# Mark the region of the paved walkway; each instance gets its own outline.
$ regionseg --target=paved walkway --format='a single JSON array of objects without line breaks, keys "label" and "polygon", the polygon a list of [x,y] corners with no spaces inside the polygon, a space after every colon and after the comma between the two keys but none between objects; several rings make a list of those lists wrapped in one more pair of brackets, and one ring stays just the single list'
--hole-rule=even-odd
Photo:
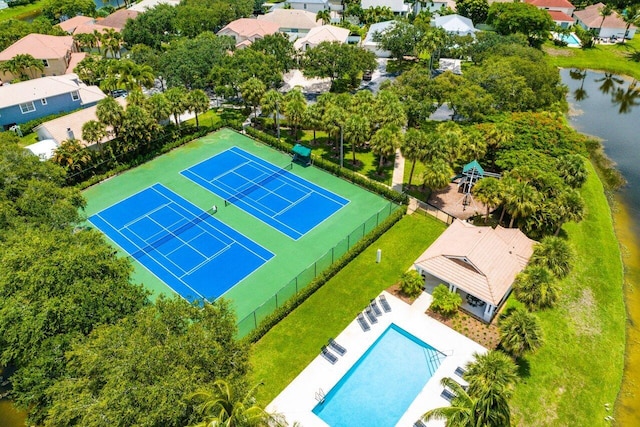
[{"label": "paved walkway", "polygon": [[400,149],[397,149],[396,152],[394,164],[394,169],[392,179],[392,189],[400,193],[404,192],[403,191],[404,169],[405,162]]}]

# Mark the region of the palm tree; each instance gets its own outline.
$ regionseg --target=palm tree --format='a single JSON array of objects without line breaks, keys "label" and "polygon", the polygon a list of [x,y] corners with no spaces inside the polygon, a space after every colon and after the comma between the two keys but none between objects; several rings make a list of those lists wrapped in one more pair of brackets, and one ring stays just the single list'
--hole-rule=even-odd
[{"label": "palm tree", "polygon": [[498,327],[499,325],[500,344],[502,348],[514,357],[521,357],[524,353],[534,351],[542,345],[543,341],[541,328],[538,322],[537,317],[522,307],[508,310],[505,314],[500,317]]},{"label": "palm tree", "polygon": [[464,377],[469,383],[469,387],[466,391],[471,395],[478,395],[489,389],[501,390],[508,398],[517,379],[517,367],[513,360],[504,353],[498,350],[492,350],[482,354],[474,353],[475,360],[467,365]]},{"label": "palm tree", "polygon": [[575,189],[569,189],[559,194],[555,201],[559,212],[557,219],[557,224],[554,234],[557,237],[563,224],[570,221],[579,222],[584,218],[585,212],[585,203],[579,191]]},{"label": "palm tree", "polygon": [[374,128],[379,129],[388,125],[394,125],[401,128],[407,125],[407,116],[402,103],[398,97],[393,93],[387,90],[381,90],[375,98],[375,112]]},{"label": "palm tree", "polygon": [[611,16],[614,11],[614,9],[612,5],[607,4],[602,7],[598,10],[599,15],[602,16],[602,20],[599,27],[598,35],[599,37],[606,17]]},{"label": "palm tree", "polygon": [[88,143],[89,145],[98,144],[106,137],[108,133],[105,124],[95,120],[91,120],[84,123],[82,127],[82,139]]},{"label": "palm tree", "polygon": [[157,123],[161,123],[169,118],[171,114],[171,109],[169,104],[166,98],[163,93],[156,93],[149,97],[147,103],[147,107],[150,113],[153,118]]},{"label": "palm tree", "polygon": [[502,201],[501,187],[498,179],[491,177],[484,177],[473,186],[472,192],[476,199],[485,205],[487,209],[484,221],[486,223],[490,213],[491,209],[495,209]]},{"label": "palm tree", "polygon": [[74,139],[69,139],[62,142],[58,148],[55,151],[51,159],[55,163],[63,167],[68,172],[78,172],[83,170],[91,161],[91,156],[89,151],[82,146],[78,140]]},{"label": "palm tree", "polygon": [[196,122],[196,126],[199,130],[199,121],[198,114],[204,113],[209,110],[210,102],[209,98],[203,90],[197,89],[191,91],[187,93],[187,108],[189,112],[193,112],[195,115]]},{"label": "palm tree", "polygon": [[426,168],[422,175],[423,187],[427,187],[433,190],[436,190],[444,188],[449,184],[454,173],[453,171],[447,162],[441,159],[437,159],[425,164]]},{"label": "palm tree", "polygon": [[[379,156],[379,163],[378,167],[379,171],[382,171],[385,162],[387,158],[395,154],[396,150],[402,145],[403,135],[401,129],[395,125],[386,125],[375,132],[375,133],[371,139],[371,148],[373,152]],[[354,159],[355,157],[355,151],[354,153]]]},{"label": "palm tree", "polygon": [[274,122],[274,126],[277,132],[278,140],[280,137],[280,129],[278,116],[279,114],[280,106],[283,101],[283,97],[281,93],[273,89],[270,89],[263,95],[260,101],[263,113],[267,115],[273,113]]},{"label": "palm tree", "polygon": [[312,145],[316,145],[316,132],[318,128],[322,126],[322,119],[324,112],[322,106],[316,103],[310,105],[306,108],[305,113],[303,120],[306,123],[307,127],[311,127],[313,130],[313,136]]},{"label": "palm tree", "polygon": [[534,250],[529,262],[534,265],[538,265],[546,268],[559,278],[567,276],[571,270],[573,261],[575,256],[574,252],[566,240],[555,236],[546,236],[539,243],[534,246]]},{"label": "palm tree", "polygon": [[245,102],[252,106],[254,114],[254,118],[257,118],[257,107],[266,91],[266,87],[264,83],[259,79],[255,77],[251,77],[243,83],[240,87],[241,95]]},{"label": "palm tree", "polygon": [[115,86],[119,88],[123,88],[130,91],[144,87],[152,87],[155,81],[155,75],[152,68],[147,65],[140,65],[128,59],[122,59],[124,60],[115,61],[110,65],[109,70],[111,79],[115,80]]},{"label": "palm tree", "polygon": [[10,73],[15,78],[25,79],[26,78],[35,78],[34,71],[38,71],[42,72],[44,69],[44,64],[42,60],[34,58],[31,54],[17,54],[11,59],[3,62],[0,66],[0,70],[3,74]]},{"label": "palm tree", "polygon": [[98,39],[94,33],[80,33],[78,34],[74,34],[73,37],[74,41],[76,42],[80,49],[85,50],[83,49],[88,49],[89,52],[98,45]]},{"label": "palm tree", "polygon": [[588,176],[588,172],[585,165],[585,158],[578,154],[569,154],[558,157],[557,162],[557,169],[559,174],[570,187],[575,188],[580,188],[586,181]]},{"label": "palm tree", "polygon": [[454,395],[450,406],[441,407],[427,411],[422,417],[423,421],[438,420],[447,420],[446,425],[452,427],[506,427],[510,426],[510,411],[507,398],[504,394],[498,391],[492,390],[473,396],[467,393],[460,384],[448,377],[444,377],[441,381],[442,385],[452,391]]},{"label": "palm tree", "polygon": [[107,126],[111,126],[113,134],[116,138],[119,136],[124,116],[124,109],[113,97],[107,97],[98,102],[96,112],[97,119]]},{"label": "palm tree", "polygon": [[187,109],[186,94],[185,90],[181,87],[175,87],[166,91],[164,94],[169,106],[169,110],[174,117],[175,122],[178,128],[180,128],[180,120],[179,116],[184,113]]},{"label": "palm tree", "polygon": [[527,183],[517,181],[508,187],[505,196],[505,208],[511,217],[509,228],[512,228],[516,218],[521,218],[526,217],[532,214],[536,211],[538,202],[540,198],[539,194],[535,188]]},{"label": "palm tree", "polygon": [[114,29],[108,28],[101,33],[95,32],[99,38],[100,42],[103,47],[103,52],[102,52],[105,57],[110,53],[113,58],[119,58],[122,45],[122,35]]},{"label": "palm tree", "polygon": [[292,132],[297,142],[298,138],[297,133],[299,124],[304,116],[307,104],[303,94],[297,87],[285,94],[283,101],[283,111],[292,129]]},{"label": "palm tree", "polygon": [[353,164],[354,168],[357,164],[356,155],[356,147],[361,145],[370,138],[370,123],[367,118],[357,114],[351,114],[346,120],[344,124],[344,138],[351,143],[353,158]]},{"label": "palm tree", "polygon": [[217,426],[234,427],[242,427],[280,425],[276,417],[268,413],[256,404],[254,394],[257,386],[252,387],[244,396],[237,396],[232,386],[227,382],[223,380],[216,380],[213,385],[213,391],[200,391],[192,395],[192,398],[200,402],[196,408],[203,420],[192,427],[213,427]]},{"label": "palm tree", "polygon": [[348,114],[344,108],[334,103],[330,103],[326,108],[322,117],[323,126],[330,136],[335,136],[336,148],[340,150],[340,167],[342,167],[343,161],[343,144],[345,123],[348,117]]},{"label": "palm tree", "polygon": [[331,14],[330,10],[326,9],[324,9],[319,11],[316,15],[316,21],[322,21],[323,25],[327,25],[330,24],[331,20]]},{"label": "palm tree", "polygon": [[516,299],[524,304],[531,310],[536,310],[553,306],[558,298],[558,289],[552,274],[546,267],[535,265],[528,265],[522,272],[517,275],[513,285],[514,292]]},{"label": "palm tree", "polygon": [[147,109],[147,98],[140,89],[136,87],[128,93],[127,100],[127,106],[132,105],[136,105]]},{"label": "palm tree", "polygon": [[640,26],[640,4],[635,3],[627,6],[620,14],[622,18],[626,24],[624,36],[622,39],[622,43],[626,43],[626,39],[628,35],[630,26],[632,25],[636,26]]},{"label": "palm tree", "polygon": [[405,134],[401,148],[403,156],[408,160],[412,162],[408,184],[410,187],[412,179],[417,161],[422,161],[425,159],[426,153],[427,138],[424,132],[415,128],[409,128]]}]

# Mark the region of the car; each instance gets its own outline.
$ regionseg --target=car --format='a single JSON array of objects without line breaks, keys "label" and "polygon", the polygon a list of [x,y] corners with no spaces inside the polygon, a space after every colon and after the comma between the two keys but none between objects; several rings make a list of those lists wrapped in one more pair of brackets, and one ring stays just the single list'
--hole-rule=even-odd
[{"label": "car", "polygon": [[114,90],[110,92],[110,94],[113,98],[126,97],[128,93],[126,90],[118,89],[119,90]]},{"label": "car", "polygon": [[368,70],[363,73],[363,75],[362,80],[366,81],[370,81],[372,80],[372,76],[373,72],[370,70]]}]

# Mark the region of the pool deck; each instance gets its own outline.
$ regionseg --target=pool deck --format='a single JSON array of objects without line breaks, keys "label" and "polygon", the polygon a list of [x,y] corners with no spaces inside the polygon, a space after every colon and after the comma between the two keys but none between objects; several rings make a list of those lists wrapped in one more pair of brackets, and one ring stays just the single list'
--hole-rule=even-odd
[{"label": "pool deck", "polygon": [[[316,394],[321,391],[327,394],[383,332],[393,323],[409,332],[446,355],[439,368],[417,396],[396,426],[411,427],[420,416],[429,409],[449,405],[448,401],[441,396],[443,388],[439,381],[444,377],[450,377],[462,382],[454,373],[457,367],[462,366],[473,360],[473,352],[483,353],[487,351],[485,348],[425,314],[433,297],[424,292],[411,306],[387,292],[383,292],[392,309],[389,313],[383,313],[369,331],[363,331],[356,318],[334,339],[347,349],[346,355],[338,357],[338,361],[333,365],[319,354],[267,407],[267,411],[283,415],[291,426],[296,421],[305,427],[328,426],[311,411],[317,405]],[[444,421],[431,421],[428,426],[444,426]]]}]

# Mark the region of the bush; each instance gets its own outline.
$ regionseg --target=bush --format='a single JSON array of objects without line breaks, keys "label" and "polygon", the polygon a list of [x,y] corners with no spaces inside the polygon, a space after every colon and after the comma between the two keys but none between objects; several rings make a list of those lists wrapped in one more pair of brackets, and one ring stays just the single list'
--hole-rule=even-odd
[{"label": "bush", "polygon": [[447,286],[442,283],[434,288],[432,295],[433,297],[433,301],[430,307],[433,311],[447,317],[451,316],[456,313],[462,302],[461,296],[456,292],[451,292]]},{"label": "bush", "polygon": [[402,293],[411,298],[415,298],[419,296],[422,292],[424,287],[424,280],[420,274],[415,270],[411,270],[402,274],[399,285]]}]

